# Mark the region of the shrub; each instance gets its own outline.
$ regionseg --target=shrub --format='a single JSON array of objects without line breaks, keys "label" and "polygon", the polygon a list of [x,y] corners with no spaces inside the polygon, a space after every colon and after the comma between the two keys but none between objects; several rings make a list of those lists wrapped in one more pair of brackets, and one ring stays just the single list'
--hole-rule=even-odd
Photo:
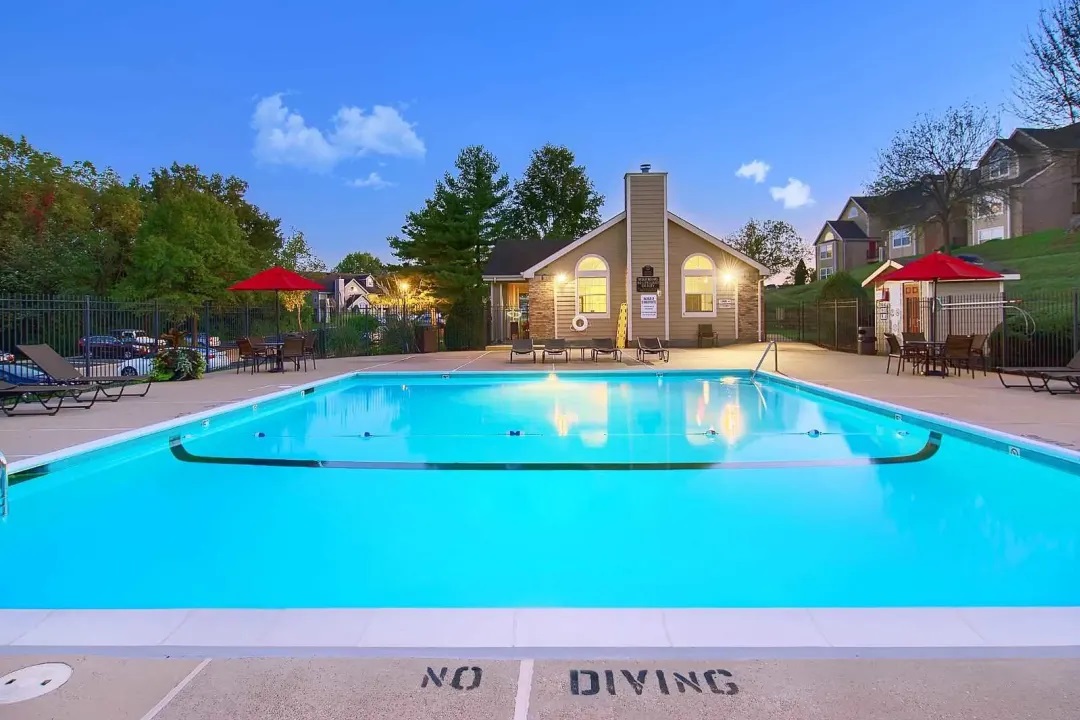
[{"label": "shrub", "polygon": [[379,323],[376,316],[368,314],[352,314],[343,317],[338,325],[327,328],[325,332],[325,349],[328,355],[334,357],[344,357],[371,354],[374,333],[379,329]]},{"label": "shrub", "polygon": [[824,282],[819,295],[819,301],[829,301],[853,299],[866,300],[867,296],[865,291],[860,282],[847,272],[839,272],[832,275]]},{"label": "shrub", "polygon": [[483,348],[486,344],[486,316],[484,302],[464,300],[456,303],[451,307],[446,317],[445,338],[446,350],[466,350]]},{"label": "shrub", "polygon": [[204,375],[206,368],[206,358],[202,352],[194,348],[179,347],[160,350],[152,361],[151,376],[155,381],[200,379]]}]

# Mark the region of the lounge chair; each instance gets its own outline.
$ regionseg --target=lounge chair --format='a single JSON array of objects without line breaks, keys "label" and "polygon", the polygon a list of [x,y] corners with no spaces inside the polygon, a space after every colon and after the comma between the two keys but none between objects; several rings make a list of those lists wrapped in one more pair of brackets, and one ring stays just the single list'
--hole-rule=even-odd
[{"label": "lounge chair", "polygon": [[707,339],[712,347],[716,347],[718,340],[718,335],[711,323],[706,323],[704,324],[698,324],[697,335],[697,347],[700,348],[704,347],[704,343]]},{"label": "lounge chair", "polygon": [[513,363],[514,355],[531,355],[534,364],[537,360],[536,349],[532,338],[525,338],[523,339],[516,339],[512,341],[510,353],[510,362]]},{"label": "lounge chair", "polygon": [[640,362],[645,362],[646,357],[652,355],[657,355],[664,362],[668,362],[670,355],[668,350],[662,346],[660,339],[656,337],[637,338],[637,350],[636,354],[637,358]]},{"label": "lounge chair", "polygon": [[[997,367],[997,374],[1002,385],[1007,388],[1028,387],[1035,392],[1046,391],[1052,394],[1080,392],[1080,352],[1079,350],[1065,366],[1055,367]],[[1005,382],[1004,375],[1019,375],[1025,378],[1027,384],[1009,384]],[[1055,389],[1050,384],[1052,380],[1066,383],[1069,388],[1062,390]]]},{"label": "lounge chair", "polygon": [[[0,381],[0,409],[7,416],[26,414],[37,414],[56,415],[63,406],[66,400],[73,400],[76,405],[68,407],[78,407],[89,409],[96,401],[102,389],[100,385],[86,386],[38,385],[18,385]],[[35,402],[43,407],[46,412],[26,413],[15,413],[16,407],[29,401]],[[93,394],[88,401],[81,397],[92,390]],[[49,406],[49,400],[57,400],[55,405]]]},{"label": "lounge chair", "polygon": [[566,340],[562,339],[554,339],[545,341],[541,355],[541,361],[546,363],[546,359],[549,354],[556,357],[560,356],[564,357],[565,362],[569,363],[569,352]]},{"label": "lounge chair", "polygon": [[593,362],[597,362],[598,355],[608,355],[613,357],[616,362],[621,361],[621,350],[615,346],[614,340],[610,338],[602,338],[594,340],[591,354]]},{"label": "lounge chair", "polygon": [[[151,378],[141,378],[137,376],[111,376],[87,377],[66,359],[48,345],[16,345],[17,350],[28,358],[50,378],[51,382],[65,386],[82,386],[86,388],[96,385],[106,399],[115,402],[125,395],[127,388],[136,384],[145,384],[143,392],[127,397],[142,397],[146,396],[153,382]],[[119,393],[113,394],[108,391],[119,388]]]}]

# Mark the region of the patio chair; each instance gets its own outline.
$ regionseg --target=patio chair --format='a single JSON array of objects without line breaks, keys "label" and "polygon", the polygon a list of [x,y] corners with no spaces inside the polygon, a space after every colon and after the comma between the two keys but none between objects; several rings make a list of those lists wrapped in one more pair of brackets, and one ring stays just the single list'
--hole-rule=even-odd
[{"label": "patio chair", "polygon": [[250,339],[246,338],[239,338],[236,342],[239,353],[239,360],[236,371],[238,375],[242,367],[246,369],[249,363],[252,365],[252,373],[257,372],[261,363],[266,361],[267,357],[264,350],[256,349]]},{"label": "patio chair", "polygon": [[947,335],[945,342],[942,359],[946,368],[954,368],[959,376],[960,370],[968,370],[974,378],[974,371],[971,361],[971,351],[972,337],[965,335]]},{"label": "patio chair", "polygon": [[295,370],[299,371],[301,359],[303,360],[305,373],[307,370],[307,357],[304,351],[304,338],[300,336],[286,336],[283,340],[281,351],[281,359],[282,363],[288,360],[294,361]]},{"label": "patio chair", "polygon": [[889,374],[891,367],[891,360],[895,357],[898,361],[896,373],[897,377],[902,369],[905,361],[907,357],[899,340],[895,334],[891,333],[885,333],[885,337],[888,348],[886,374]]},{"label": "patio chair", "polygon": [[[103,396],[107,399],[114,402],[125,396],[125,392],[131,385],[146,384],[142,393],[126,395],[130,397],[145,397],[153,382],[152,378],[141,378],[136,375],[130,376],[121,375],[88,377],[47,344],[38,345],[17,345],[16,349],[23,354],[49,377],[51,382],[57,385],[91,387],[96,385]],[[109,390],[120,389],[116,394],[111,394]]]},{"label": "patio chair", "polygon": [[309,332],[304,337],[303,353],[306,357],[310,357],[312,364],[312,368],[317,370],[316,359],[316,348],[317,336],[315,332]]},{"label": "patio chair", "polygon": [[985,377],[987,373],[989,356],[986,350],[986,346],[988,335],[984,334],[974,334],[971,339],[971,351],[970,349],[971,360],[973,364],[977,359],[981,366]]},{"label": "patio chair", "polygon": [[[1079,350],[1065,366],[1055,367],[998,367],[996,371],[1002,385],[1007,388],[1028,387],[1035,392],[1046,391],[1052,394],[1080,392],[1080,352]],[[1019,375],[1025,378],[1027,384],[1009,384],[1005,382],[1003,375]],[[1065,382],[1069,387],[1063,391],[1056,389],[1050,385],[1051,381]]]},{"label": "patio chair", "polygon": [[621,350],[615,346],[615,341],[610,338],[603,338],[594,340],[592,350],[592,358],[593,362],[597,362],[599,355],[607,355],[613,357],[616,362],[621,361]]},{"label": "patio chair", "polygon": [[904,343],[913,342],[926,342],[925,332],[902,332],[901,335]]},{"label": "patio chair", "polygon": [[[73,400],[76,405],[70,407],[78,407],[88,409],[94,405],[101,391],[101,385],[83,386],[41,385],[18,385],[0,381],[0,409],[6,416],[27,415],[31,414],[52,416],[60,412],[66,400]],[[44,412],[14,412],[18,406],[28,402],[35,402],[44,408]],[[88,401],[81,397],[92,390],[93,394]],[[56,405],[49,406],[50,400],[56,400]]]},{"label": "patio chair", "polygon": [[645,362],[646,357],[652,355],[657,355],[664,362],[668,362],[670,355],[668,349],[663,347],[658,337],[639,337],[637,340],[637,348],[636,357],[641,362]]},{"label": "patio chair", "polygon": [[697,325],[697,347],[702,348],[706,340],[710,342],[712,347],[716,347],[718,340],[718,335],[711,323],[705,323]]},{"label": "patio chair", "polygon": [[531,355],[533,363],[536,363],[537,359],[536,349],[533,340],[528,337],[523,339],[516,339],[512,341],[510,353],[510,363],[513,363],[515,355]]},{"label": "patio chair", "polygon": [[545,362],[548,355],[551,355],[555,357],[562,356],[565,362],[569,364],[569,351],[566,340],[562,339],[553,339],[545,341],[541,354],[541,361]]}]

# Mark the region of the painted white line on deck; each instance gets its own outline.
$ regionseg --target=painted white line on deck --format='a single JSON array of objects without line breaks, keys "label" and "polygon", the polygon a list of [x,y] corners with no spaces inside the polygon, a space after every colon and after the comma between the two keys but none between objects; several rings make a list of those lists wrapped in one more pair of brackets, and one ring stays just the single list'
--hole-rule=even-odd
[{"label": "painted white line on deck", "polygon": [[406,360],[410,359],[414,356],[406,356],[406,357],[391,361],[384,362],[361,368],[356,372],[363,372],[374,368],[397,363],[402,362]]},{"label": "painted white line on deck", "polygon": [[451,370],[451,372],[455,372],[463,368],[484,357],[494,351],[486,351],[475,358]]},{"label": "painted white line on deck", "polygon": [[531,694],[534,661],[531,659],[524,659],[520,664],[513,720],[527,720]]},{"label": "painted white line on deck", "polygon": [[151,709],[143,716],[141,720],[153,720],[176,696],[182,690],[211,662],[211,658],[206,658],[201,662]]}]

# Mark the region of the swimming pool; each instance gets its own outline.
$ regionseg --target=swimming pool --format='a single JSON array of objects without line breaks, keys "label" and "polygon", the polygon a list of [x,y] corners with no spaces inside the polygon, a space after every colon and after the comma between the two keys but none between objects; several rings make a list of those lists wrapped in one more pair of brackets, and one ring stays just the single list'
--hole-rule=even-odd
[{"label": "swimming pool", "polygon": [[1076,501],[1080,498],[1075,463],[1062,454],[1046,454],[916,416],[903,416],[785,379],[701,371],[538,374],[364,374],[297,391],[15,476],[9,516],[0,530],[0,551],[6,560],[0,590],[2,608],[523,608],[711,608],[1079,605]]}]

